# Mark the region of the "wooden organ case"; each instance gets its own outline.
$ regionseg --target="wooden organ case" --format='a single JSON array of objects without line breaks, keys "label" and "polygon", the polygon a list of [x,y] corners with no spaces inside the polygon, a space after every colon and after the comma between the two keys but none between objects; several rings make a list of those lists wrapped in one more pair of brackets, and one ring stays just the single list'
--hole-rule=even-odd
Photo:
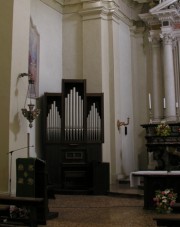
[{"label": "wooden organ case", "polygon": [[105,194],[109,191],[109,163],[102,163],[102,144],[104,141],[104,126],[103,93],[86,93],[86,80],[80,80],[62,79],[62,93],[44,93],[43,110],[44,114],[43,121],[43,126],[45,127],[43,139],[45,158],[47,165],[49,183],[55,186],[56,193],[72,193]]}]

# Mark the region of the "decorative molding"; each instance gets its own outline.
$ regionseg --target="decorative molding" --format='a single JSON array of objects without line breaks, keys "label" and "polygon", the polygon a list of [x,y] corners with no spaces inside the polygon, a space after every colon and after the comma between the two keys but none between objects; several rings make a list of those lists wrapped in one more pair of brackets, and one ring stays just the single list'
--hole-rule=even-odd
[{"label": "decorative molding", "polygon": [[83,4],[83,8],[79,13],[83,16],[83,20],[89,20],[96,19],[100,18],[106,20],[113,20],[118,23],[119,20],[123,21],[125,23],[130,26],[132,25],[132,20],[129,19],[127,15],[122,12],[123,11],[122,8],[117,5],[117,2],[113,1],[107,2],[100,1],[102,2],[95,3],[91,3]]},{"label": "decorative molding", "polygon": [[[138,14],[141,10],[142,8],[142,4],[138,4],[138,3],[132,0],[39,0],[42,1],[42,2],[63,14],[72,13],[80,13],[80,15],[87,16],[87,19],[98,18],[108,19],[106,20],[112,19],[116,21],[117,19],[120,20],[124,21],[126,24],[131,25],[133,20],[138,21],[139,19]],[[97,16],[98,12],[100,13],[99,17]]]},{"label": "decorative molding", "polygon": [[82,2],[79,0],[54,0],[56,1],[63,5],[69,5],[78,4]]},{"label": "decorative molding", "polygon": [[55,10],[61,13],[62,13],[62,4],[61,4],[55,0],[39,0],[50,7]]},{"label": "decorative molding", "polygon": [[171,33],[162,33],[160,34],[160,38],[162,38],[163,42],[163,44],[168,45],[172,45],[174,40],[175,40],[175,38],[173,34]]},{"label": "decorative molding", "polygon": [[161,25],[161,29],[165,31],[173,30],[177,28],[178,30],[179,28],[175,25],[180,23],[180,2],[177,0],[160,0],[160,3],[156,6],[148,11],[150,12],[146,14],[139,14],[139,16],[146,24],[151,26],[156,25]]},{"label": "decorative molding", "polygon": [[139,16],[141,19],[142,20],[148,25],[151,26],[160,24],[160,22],[157,17],[158,16],[151,15],[150,13],[146,13],[144,14],[139,14]]},{"label": "decorative molding", "polygon": [[160,30],[151,30],[149,34],[149,35],[148,39],[150,43],[152,43],[153,46],[155,46],[159,45],[161,39],[160,38]]},{"label": "decorative molding", "polygon": [[158,19],[162,22],[163,21],[169,21],[171,23],[175,23],[180,22],[180,5],[179,1],[175,0],[165,0],[153,8],[149,11],[152,15],[156,15]]},{"label": "decorative molding", "polygon": [[145,27],[142,26],[140,27],[134,25],[130,27],[130,32],[131,36],[134,36],[137,35],[135,36],[139,35],[137,36],[144,34],[145,30]]},{"label": "decorative molding", "polygon": [[159,4],[151,9],[150,10],[149,12],[153,14],[159,12],[161,10],[167,9],[167,7],[171,5],[175,2],[177,2],[177,0],[166,0],[164,1],[163,1]]},{"label": "decorative molding", "polygon": [[132,0],[134,1],[140,3],[138,4],[148,3],[150,1],[146,0]]}]

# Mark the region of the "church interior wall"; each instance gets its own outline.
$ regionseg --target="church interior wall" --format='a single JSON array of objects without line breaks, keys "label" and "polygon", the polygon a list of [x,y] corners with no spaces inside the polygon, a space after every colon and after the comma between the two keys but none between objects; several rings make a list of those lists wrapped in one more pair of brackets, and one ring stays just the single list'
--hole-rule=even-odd
[{"label": "church interior wall", "polygon": [[103,52],[103,48],[106,48],[107,42],[106,38],[108,34],[106,30],[106,26],[107,26],[106,22],[101,20],[101,18],[95,19],[92,18],[91,20],[84,20],[83,23],[83,75],[86,80],[87,78],[87,91],[90,92],[102,92],[102,84],[103,78],[102,80],[103,73],[102,75],[103,65],[104,59],[102,54]]},{"label": "church interior wall", "polygon": [[9,153],[9,160],[10,162],[9,167],[12,171],[9,174],[11,181],[11,185],[9,185],[10,190],[13,194],[15,190],[16,180],[16,157],[27,157],[27,149],[16,150],[27,146],[27,122],[22,115],[21,108],[24,108],[27,91],[27,84],[28,78],[19,78],[19,74],[23,72],[27,72],[28,66],[29,33],[30,23],[29,19],[30,17],[30,1],[25,2],[15,0],[13,7],[13,14],[12,37],[12,51],[11,56],[12,54],[11,65],[11,83],[10,90],[11,88],[10,97],[10,105],[9,128],[9,148],[8,152],[13,151],[12,156]]},{"label": "church interior wall", "polygon": [[148,79],[150,74],[147,66],[150,61],[149,57],[149,53],[148,49],[149,47],[143,32],[142,31],[138,32],[136,27],[136,30],[131,33],[132,57],[132,70],[133,76],[132,80],[133,88],[133,103],[134,123],[133,121],[134,129],[134,144],[136,163],[135,169],[146,169],[147,167],[147,156],[146,147],[143,139],[145,135],[144,129],[140,126],[141,124],[148,123],[149,119],[148,104],[148,87],[150,84]]},{"label": "church interior wall", "polygon": [[[11,85],[11,98],[10,96],[11,102],[7,100],[7,93],[3,99],[5,104],[10,106],[10,112],[6,107],[6,115],[4,121],[5,124],[3,128],[9,128],[9,132],[5,133],[4,129],[2,133],[6,138],[3,142],[3,154],[6,154],[3,160],[4,164],[0,165],[1,171],[3,174],[1,181],[4,185],[0,185],[0,192],[8,192],[8,165],[7,154],[9,151],[19,149],[27,146],[27,133],[30,133],[30,146],[35,145],[30,148],[30,156],[33,157],[40,156],[40,142],[39,133],[37,129],[40,122],[40,118],[36,121],[33,122],[33,128],[30,129],[26,119],[22,115],[21,110],[24,106],[27,90],[27,78],[18,78],[19,73],[28,73],[28,61],[29,39],[29,33],[30,17],[33,23],[36,27],[40,37],[40,41],[39,54],[40,58],[39,67],[39,94],[40,98],[45,92],[60,92],[61,88],[62,70],[62,19],[61,14],[43,3],[35,0],[31,1],[20,1],[14,0],[13,6],[13,14],[10,12],[13,16],[13,25],[9,23],[9,30],[13,30],[11,35],[9,31],[7,39],[12,38],[12,51],[10,43],[7,44],[9,49],[9,57],[12,53],[12,59],[7,59],[9,64],[8,68],[11,69],[11,72],[6,72],[4,78],[9,78]],[[27,148],[13,152],[12,159],[12,163],[11,190],[12,194],[15,194],[16,188],[16,158],[21,157],[27,157]],[[8,4],[3,6],[7,15],[9,5]]]},{"label": "church interior wall", "polygon": [[37,29],[39,33],[40,39],[40,49],[39,47],[40,54],[39,61],[40,59],[39,66],[39,96],[42,96],[46,92],[61,92],[61,80],[63,76],[62,67],[62,14],[48,6],[42,2],[38,0],[32,0],[31,7],[31,14],[32,20]]},{"label": "church interior wall", "polygon": [[[1,136],[0,143],[0,148],[1,146],[0,153],[0,190],[3,194],[8,188],[8,157],[7,153],[9,148],[9,123],[10,101],[10,86],[11,80],[10,82],[11,66],[11,58],[12,36],[12,29],[13,5],[11,1],[4,1],[3,3],[3,7],[0,7],[0,34],[1,32],[0,41],[0,50],[1,48],[0,54],[1,58],[0,65],[1,71],[0,76],[1,74],[2,83],[0,83],[0,93],[1,107],[3,111],[1,111],[1,117],[0,138]],[[4,21],[6,21],[6,26],[4,26]],[[3,10],[5,9],[3,8],[8,9],[7,11]]]},{"label": "church interior wall", "polygon": [[62,62],[63,78],[68,79],[81,79],[83,78],[82,67],[82,60],[83,62],[82,55],[83,48],[82,33],[82,24],[81,17],[79,14],[75,13],[67,13],[63,14],[62,37]]},{"label": "church interior wall", "polygon": [[[32,0],[31,3],[31,18],[33,23],[36,27],[39,34],[40,39],[39,54],[39,99],[37,99],[37,106],[42,107],[42,97],[44,94],[44,92],[61,92],[61,81],[63,76],[62,69],[62,14],[56,10],[43,3],[42,1]],[[43,126],[41,125],[42,121],[42,111],[40,115],[34,123],[34,127],[31,130],[32,136],[31,134],[31,139],[30,143],[35,145],[33,153],[33,148],[31,148],[31,157],[36,156],[40,158],[43,157],[42,142],[42,130]]]},{"label": "church interior wall", "polygon": [[[132,52],[131,46],[131,42],[130,31],[129,26],[122,22],[120,22],[119,27],[119,50],[120,54],[119,61],[119,78],[120,76],[119,83],[120,81],[119,88],[119,92],[118,89],[120,103],[119,104],[119,112],[120,110],[119,117],[124,120],[123,121],[127,122],[127,118],[129,117],[130,118],[130,122],[128,126],[127,127],[127,133],[125,136],[125,127],[121,127],[121,132],[119,136],[122,138],[118,138],[122,141],[121,148],[121,155],[122,159],[121,170],[123,175],[128,176],[129,176],[129,173],[133,171],[136,165],[135,160],[133,133],[132,132],[134,131],[133,126],[134,119],[133,108],[132,81],[133,77],[132,70],[131,52]],[[115,105],[118,105],[117,101]]]},{"label": "church interior wall", "polygon": [[[110,162],[111,168],[111,175],[114,181],[122,174],[126,176],[136,168],[142,168],[145,159],[142,158],[139,164],[139,156],[145,156],[146,152],[142,141],[144,137],[140,124],[146,122],[148,113],[146,109],[147,103],[147,80],[146,63],[143,45],[143,37],[136,35],[132,38],[130,29],[131,25],[121,21],[99,19],[84,21],[80,14],[74,13],[70,13],[62,14],[56,10],[48,6],[39,0],[23,1],[25,0],[14,0],[18,11],[14,11],[14,19],[12,63],[12,71],[8,78],[12,78],[11,84],[11,99],[10,131],[2,147],[6,151],[15,149],[26,146],[27,142],[27,133],[30,133],[30,145],[36,145],[30,148],[30,156],[40,156],[41,147],[40,134],[40,117],[34,124],[33,129],[29,130],[27,120],[21,115],[21,109],[24,104],[27,87],[27,78],[22,78],[17,81],[18,74],[28,70],[28,56],[29,26],[30,18],[36,27],[40,37],[40,41],[39,54],[40,58],[39,67],[39,96],[41,97],[46,92],[61,92],[61,82],[62,78],[81,79],[87,79],[87,92],[104,92],[105,110],[105,142],[103,145],[103,161]],[[130,122],[127,128],[127,135],[125,135],[124,126],[118,132],[117,125],[117,120],[126,122],[129,116]],[[24,149],[13,154],[13,163],[17,157],[26,156],[28,151]],[[13,164],[13,172],[12,190],[15,194],[16,183],[15,164]],[[4,175],[2,179],[4,186],[0,186],[0,191],[7,190],[8,186],[7,179],[9,177]],[[8,159],[4,157],[6,162],[5,169],[8,174]],[[4,116],[5,122],[4,129],[9,124],[6,116]],[[25,11],[21,10],[22,13],[19,16],[20,7],[24,7]],[[8,136],[11,142],[9,147]],[[6,60],[10,63],[10,58]],[[11,47],[9,47],[9,52],[11,51]],[[5,101],[10,97],[6,97]]]}]

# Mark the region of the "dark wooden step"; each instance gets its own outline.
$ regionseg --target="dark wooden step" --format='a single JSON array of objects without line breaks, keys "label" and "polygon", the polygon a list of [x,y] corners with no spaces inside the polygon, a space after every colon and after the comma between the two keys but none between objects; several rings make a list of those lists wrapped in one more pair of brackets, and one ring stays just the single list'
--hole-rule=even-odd
[{"label": "dark wooden step", "polygon": [[0,205],[0,216],[8,216],[9,214],[9,205]]},{"label": "dark wooden step", "polygon": [[180,203],[175,203],[173,207],[173,213],[180,213]]},{"label": "dark wooden step", "polygon": [[163,214],[159,215],[153,218],[154,221],[155,219],[157,226],[172,227],[180,227],[180,214]]}]

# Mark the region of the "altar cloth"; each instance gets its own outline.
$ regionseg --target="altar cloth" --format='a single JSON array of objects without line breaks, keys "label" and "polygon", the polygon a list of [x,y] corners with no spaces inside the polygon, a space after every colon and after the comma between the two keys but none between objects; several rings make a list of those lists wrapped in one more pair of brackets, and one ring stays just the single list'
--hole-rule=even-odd
[{"label": "altar cloth", "polygon": [[169,175],[173,176],[174,175],[179,175],[180,177],[180,171],[169,171],[169,172],[164,170],[154,171],[150,171],[146,170],[148,171],[139,171],[131,172],[130,175],[130,187],[135,187],[139,186],[141,182],[141,178],[145,176],[164,176]]}]

